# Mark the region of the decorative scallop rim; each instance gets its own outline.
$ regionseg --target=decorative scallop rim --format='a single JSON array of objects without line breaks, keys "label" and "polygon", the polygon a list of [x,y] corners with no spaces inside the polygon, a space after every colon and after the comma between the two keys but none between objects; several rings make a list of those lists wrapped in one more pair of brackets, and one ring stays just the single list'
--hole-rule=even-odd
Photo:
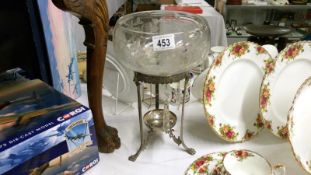
[{"label": "decorative scallop rim", "polygon": [[291,149],[296,161],[297,161],[299,165],[303,170],[309,174],[311,174],[311,169],[308,170],[305,168],[306,166],[301,160],[300,156],[295,153],[294,149],[294,145],[292,139],[293,134],[292,132],[292,128],[294,124],[293,121],[293,112],[295,108],[295,106],[297,99],[305,89],[309,88],[311,85],[311,75],[309,78],[304,81],[304,82],[299,88],[295,96],[293,101],[292,106],[289,111],[287,120],[288,134],[288,139],[291,146]]},{"label": "decorative scallop rim", "polygon": [[[309,50],[307,51],[311,53],[311,42],[309,41],[301,41],[290,44],[286,48],[282,50],[275,60],[273,64],[274,64],[274,68],[269,72],[266,72],[264,76],[260,90],[259,102],[260,106],[260,113],[262,117],[265,124],[265,126],[271,133],[280,138],[287,139],[288,135],[288,131],[287,124],[286,122],[282,124],[281,122],[274,117],[271,117],[270,101],[271,95],[270,93],[271,89],[270,87],[273,86],[273,81],[276,79],[287,64],[298,59],[307,59],[305,58],[299,58],[304,51],[305,51],[306,47],[309,47],[310,51]],[[295,47],[299,47],[298,52],[297,54],[293,56],[289,56],[288,54],[290,49],[298,49]],[[268,93],[268,97],[265,97],[264,93]],[[264,91],[268,91],[269,92],[264,92]],[[311,62],[311,57],[310,60]]]},{"label": "decorative scallop rim", "polygon": [[[215,116],[211,115],[208,111],[211,105],[209,100],[207,99],[206,94],[208,83],[211,77],[211,73],[214,69],[218,69],[221,65],[224,57],[230,57],[230,53],[235,46],[244,44],[248,45],[251,49],[257,56],[261,54],[265,54],[267,56],[261,56],[263,57],[262,62],[262,66],[258,66],[262,68],[264,76],[265,74],[266,68],[268,60],[272,60],[271,56],[270,55],[264,48],[257,44],[252,42],[247,41],[243,41],[231,45],[218,55],[215,59],[210,67],[208,72],[204,83],[203,94],[203,105],[205,113],[205,116],[208,122],[212,129],[219,137],[228,142],[241,143],[251,139],[252,138],[260,132],[263,128],[262,117],[260,113],[257,115],[256,120],[259,120],[258,125],[255,120],[253,124],[259,126],[255,131],[247,129],[244,135],[238,139],[236,137],[234,140],[226,138],[226,137],[222,135],[219,131],[219,127],[216,127],[214,122],[211,122],[211,118],[215,118]],[[234,62],[234,58],[233,57],[232,59],[233,55],[230,62],[222,69],[226,69],[230,64]],[[245,55],[241,55],[239,56],[245,59],[243,56]],[[247,55],[246,58],[251,59]]]}]

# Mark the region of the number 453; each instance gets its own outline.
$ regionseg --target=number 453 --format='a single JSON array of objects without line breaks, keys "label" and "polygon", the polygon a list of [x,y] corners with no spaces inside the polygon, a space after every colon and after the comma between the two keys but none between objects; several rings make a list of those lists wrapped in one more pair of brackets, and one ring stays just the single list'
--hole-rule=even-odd
[{"label": "number 453", "polygon": [[169,47],[171,44],[170,39],[165,38],[163,39],[159,39],[157,45],[160,47]]}]

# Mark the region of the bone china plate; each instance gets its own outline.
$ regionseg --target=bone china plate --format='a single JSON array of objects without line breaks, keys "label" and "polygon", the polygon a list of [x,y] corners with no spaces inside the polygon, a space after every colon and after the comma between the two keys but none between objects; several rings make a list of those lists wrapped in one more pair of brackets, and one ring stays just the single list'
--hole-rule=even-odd
[{"label": "bone china plate", "polygon": [[265,121],[265,126],[275,135],[282,138],[287,138],[288,130],[286,125],[288,113],[295,95],[299,87],[311,74],[311,42],[304,41],[300,42],[294,43],[285,48],[279,55],[274,62],[269,63],[269,70],[266,74],[261,87],[260,100],[260,106],[262,115]]},{"label": "bone china plate", "polygon": [[244,41],[231,45],[221,54],[216,58],[211,67],[205,81],[203,99],[206,116],[209,124],[218,135],[223,139],[230,142],[242,142],[251,138],[261,130],[263,126],[259,105],[259,99],[260,86],[265,72],[269,70],[269,66],[272,59],[265,49],[254,43]]},{"label": "bone china plate", "polygon": [[223,164],[222,164],[225,153],[221,152],[217,152],[215,153],[211,153],[201,157],[193,162],[188,168],[186,171],[185,175],[218,175],[223,174]]},{"label": "bone china plate", "polygon": [[311,78],[305,81],[297,93],[291,109],[289,113],[288,123],[289,133],[289,138],[292,148],[294,154],[296,159],[309,174],[311,174],[311,138],[310,140],[311,129],[310,125],[311,121]]}]

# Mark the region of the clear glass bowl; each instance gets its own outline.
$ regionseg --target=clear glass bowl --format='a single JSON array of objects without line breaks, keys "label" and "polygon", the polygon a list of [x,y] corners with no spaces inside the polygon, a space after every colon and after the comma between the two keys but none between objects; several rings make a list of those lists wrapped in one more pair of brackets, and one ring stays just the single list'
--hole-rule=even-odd
[{"label": "clear glass bowl", "polygon": [[[207,22],[203,17],[193,14],[181,12],[165,11],[146,11],[125,15],[119,19],[115,27],[113,40],[116,57],[123,65],[134,71],[148,75],[159,76],[168,76],[186,72],[198,65],[207,57],[210,50],[210,30]],[[163,42],[163,37],[165,41],[170,40],[170,47],[165,47],[169,42]],[[162,35],[170,34],[169,38]],[[162,38],[159,40],[156,38]],[[162,46],[160,46],[162,41]]]}]

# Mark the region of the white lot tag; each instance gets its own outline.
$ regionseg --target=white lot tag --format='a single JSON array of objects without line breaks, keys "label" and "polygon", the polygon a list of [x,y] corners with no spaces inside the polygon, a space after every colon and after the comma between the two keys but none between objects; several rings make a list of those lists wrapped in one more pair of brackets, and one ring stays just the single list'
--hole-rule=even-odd
[{"label": "white lot tag", "polygon": [[173,49],[176,47],[175,44],[175,39],[174,34],[168,34],[166,35],[162,35],[154,36],[152,37],[153,43],[153,50],[155,51],[159,51]]}]

